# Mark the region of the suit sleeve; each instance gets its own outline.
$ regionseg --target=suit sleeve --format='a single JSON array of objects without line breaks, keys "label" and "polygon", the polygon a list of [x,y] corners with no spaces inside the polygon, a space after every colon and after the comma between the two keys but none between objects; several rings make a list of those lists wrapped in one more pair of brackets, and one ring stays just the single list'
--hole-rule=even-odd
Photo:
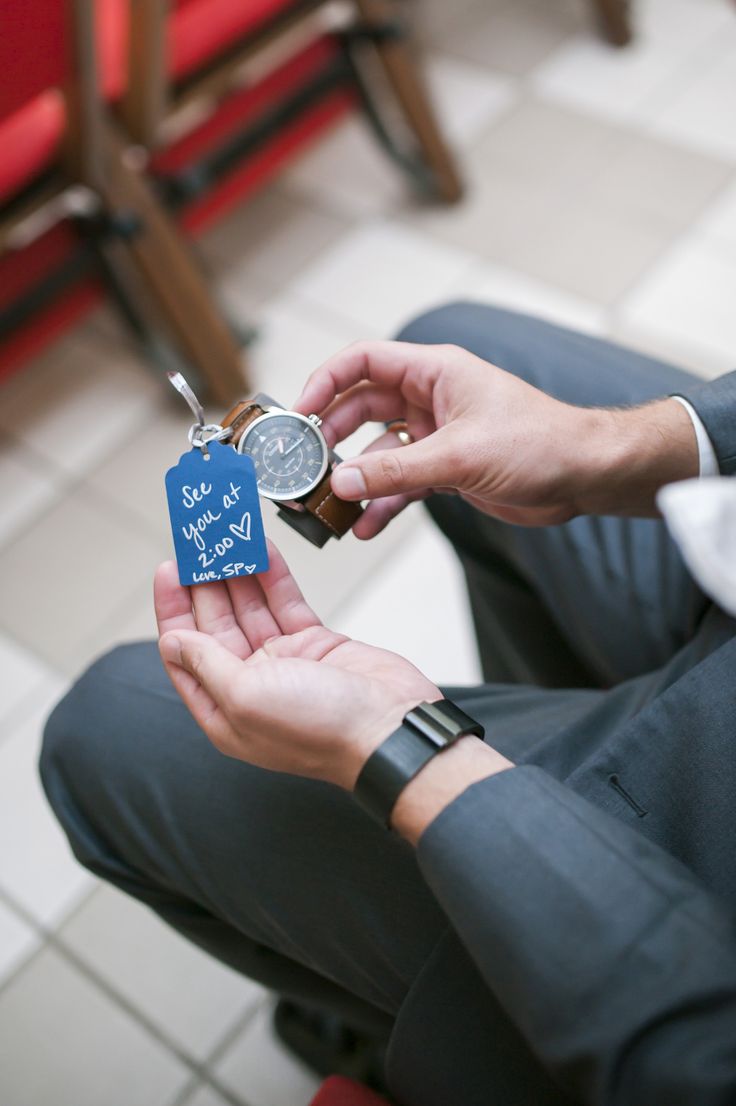
[{"label": "suit sleeve", "polygon": [[419,842],[418,859],[426,878],[483,977],[550,1074],[576,1101],[597,1106],[734,1106],[736,1102],[736,938],[731,919],[688,870],[655,845],[535,767],[523,765],[471,786],[430,825]]},{"label": "suit sleeve", "polygon": [[711,381],[694,384],[688,388],[679,390],[677,394],[688,401],[696,411],[705,427],[716,454],[722,475],[736,475],[736,371]]}]

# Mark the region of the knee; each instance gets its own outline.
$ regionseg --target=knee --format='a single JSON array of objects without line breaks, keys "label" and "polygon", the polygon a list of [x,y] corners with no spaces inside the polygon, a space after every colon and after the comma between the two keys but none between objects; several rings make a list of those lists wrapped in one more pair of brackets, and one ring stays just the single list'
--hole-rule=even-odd
[{"label": "knee", "polygon": [[[45,725],[39,764],[40,776],[48,801],[67,835],[76,857],[88,867],[94,867],[94,835],[90,833],[91,823],[96,816],[96,798],[102,794],[115,770],[114,761],[124,755],[125,739],[122,723],[125,718],[124,703],[131,698],[130,683],[126,677],[132,668],[151,667],[154,658],[145,646],[119,646],[95,661],[54,708]],[[145,650],[146,658],[140,656],[140,650]]]},{"label": "knee", "polygon": [[480,330],[489,338],[502,317],[510,314],[492,306],[468,301],[458,301],[442,305],[425,312],[408,322],[397,334],[397,340],[422,344],[451,344],[465,347],[468,340]]},{"label": "knee", "polygon": [[430,310],[408,323],[397,336],[398,340],[422,344],[449,344],[461,347],[474,355],[554,394],[564,385],[565,375],[570,375],[565,367],[566,360],[562,353],[567,344],[576,339],[590,343],[591,339],[576,335],[541,319],[485,304],[469,302],[455,302]]},{"label": "knee", "polygon": [[118,646],[95,661],[74,684],[53,710],[46,723],[43,738],[40,765],[43,784],[54,783],[61,778],[76,778],[89,775],[117,735],[111,732],[120,716],[117,700],[130,692],[130,681],[125,678],[140,646]]}]

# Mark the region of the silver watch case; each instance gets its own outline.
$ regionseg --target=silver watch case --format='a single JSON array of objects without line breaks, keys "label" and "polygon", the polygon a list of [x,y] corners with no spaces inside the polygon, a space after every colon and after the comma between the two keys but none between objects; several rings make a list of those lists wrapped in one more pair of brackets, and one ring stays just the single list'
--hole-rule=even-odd
[{"label": "silver watch case", "polygon": [[259,494],[273,501],[292,505],[297,509],[301,509],[301,501],[305,498],[317,487],[324,477],[330,463],[330,451],[320,427],[321,420],[315,415],[306,416],[277,406],[271,406],[249,425],[237,444],[237,451],[243,454],[245,444],[251,434],[264,422],[276,416],[288,415],[292,418],[299,420],[314,431],[321,444],[323,453],[322,460],[317,476],[305,489],[301,490],[298,499],[294,499],[293,492],[275,493],[259,489]]}]

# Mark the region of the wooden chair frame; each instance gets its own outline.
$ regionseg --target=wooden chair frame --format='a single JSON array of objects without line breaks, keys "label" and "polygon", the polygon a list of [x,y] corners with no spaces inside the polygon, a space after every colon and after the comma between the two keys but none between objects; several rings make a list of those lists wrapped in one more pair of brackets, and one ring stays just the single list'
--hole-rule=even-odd
[{"label": "wooden chair frame", "polygon": [[628,45],[633,37],[632,32],[629,0],[593,0],[605,37],[614,45],[620,47]]},{"label": "wooden chair frame", "polygon": [[[245,63],[260,54],[284,33],[304,22],[330,0],[298,0],[277,18],[224,54],[202,72],[177,87],[168,79],[165,52],[166,0],[131,0],[131,22],[129,66],[130,82],[121,109],[127,132],[133,141],[153,150],[158,143],[164,122],[175,111],[198,97],[222,96],[231,86],[236,73]],[[395,0],[352,0],[356,15],[367,38],[374,31],[374,45],[389,86],[416,141],[422,157],[433,178],[435,194],[447,203],[458,201],[462,193],[461,182],[451,154],[442,137],[421,73],[405,35],[398,33]],[[386,27],[393,29],[393,33],[385,34]]]},{"label": "wooden chair frame", "polygon": [[128,153],[129,141],[123,138],[99,94],[92,4],[87,0],[68,0],[72,51],[72,77],[66,90],[67,126],[59,178],[41,187],[33,197],[11,205],[0,221],[0,250],[14,248],[22,238],[24,226],[47,226],[66,217],[65,199],[73,187],[86,193],[87,214],[100,231],[100,248],[104,251],[108,273],[144,327],[163,328],[167,337],[189,362],[215,400],[228,405],[246,389],[245,365],[240,349],[213,302],[206,283],[183,236],[157,198],[145,176],[134,166]]}]

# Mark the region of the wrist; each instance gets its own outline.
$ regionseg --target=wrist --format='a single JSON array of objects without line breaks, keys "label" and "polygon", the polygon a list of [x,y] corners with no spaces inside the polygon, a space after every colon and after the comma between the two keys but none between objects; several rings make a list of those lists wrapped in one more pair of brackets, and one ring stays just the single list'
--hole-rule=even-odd
[{"label": "wrist", "polygon": [[449,748],[437,754],[407,785],[399,796],[391,815],[391,828],[415,846],[424,831],[444,809],[474,783],[514,767],[513,763],[477,737],[469,735],[461,738]]},{"label": "wrist", "polygon": [[696,435],[689,415],[681,404],[669,398],[629,409],[584,409],[581,414],[578,442],[578,471],[575,514],[651,516],[656,514],[655,499],[657,491],[666,484],[699,475],[699,459]]},{"label": "wrist", "polygon": [[[432,702],[421,702],[408,712],[401,723],[377,748],[366,761],[356,781],[353,791],[356,802],[374,819],[387,828],[393,825],[394,810],[407,789],[415,797],[409,807],[409,821],[399,820],[400,831],[411,840],[416,840],[422,827],[449,801],[475,778],[481,778],[502,767],[501,758],[483,744],[484,727],[451,699],[441,698]],[[465,738],[474,737],[476,752],[472,762],[466,763],[462,747]],[[423,785],[415,787],[416,777],[421,777]]]},{"label": "wrist", "polygon": [[361,712],[363,716],[358,720],[359,726],[353,730],[349,738],[344,742],[339,777],[335,782],[349,791],[353,792],[358,777],[369,758],[387,738],[400,727],[406,715],[422,701],[432,702],[443,698],[441,691],[427,679],[422,688],[410,697],[402,696],[387,703],[383,702],[375,711]]}]

